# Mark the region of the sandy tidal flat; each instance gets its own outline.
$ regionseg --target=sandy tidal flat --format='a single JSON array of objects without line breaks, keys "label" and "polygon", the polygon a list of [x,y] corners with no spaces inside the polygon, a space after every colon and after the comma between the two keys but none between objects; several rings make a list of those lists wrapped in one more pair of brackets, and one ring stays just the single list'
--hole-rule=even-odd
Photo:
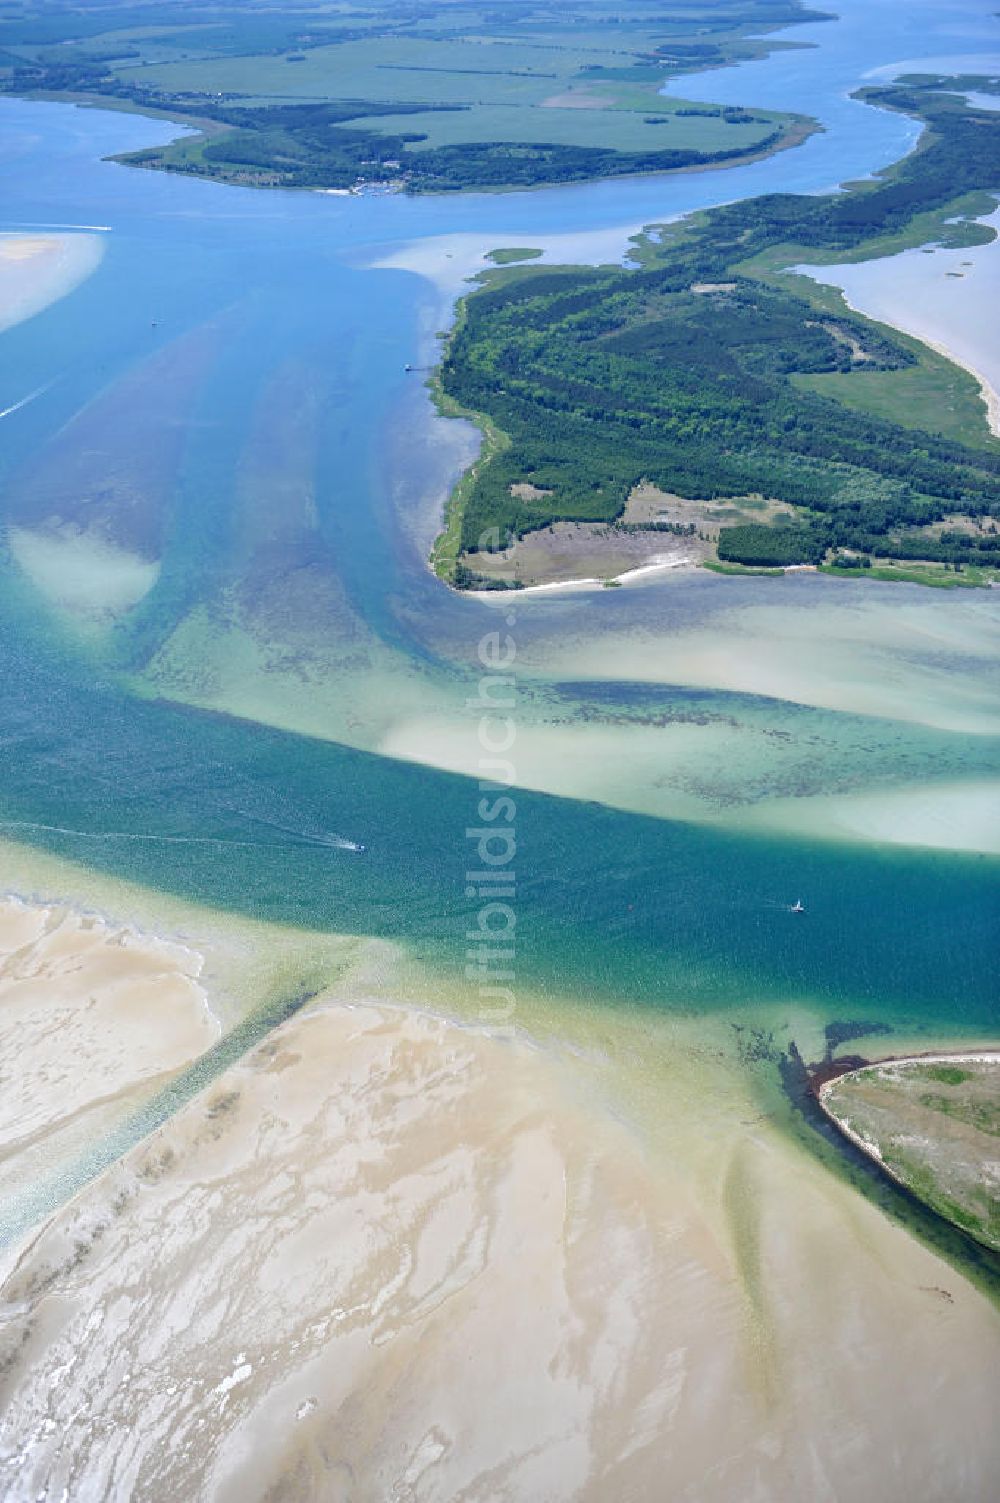
[{"label": "sandy tidal flat", "polygon": [[202,958],[191,951],[82,914],[7,898],[0,901],[0,1136],[0,1199],[78,1150],[81,1143],[121,1115],[138,1096],[196,1058],[218,1038],[220,1031],[198,981]]},{"label": "sandy tidal flat", "polygon": [[105,243],[103,235],[95,233],[72,233],[68,234],[0,234],[0,331],[31,317],[70,292],[96,269],[104,255]]},{"label": "sandy tidal flat", "polygon": [[[0,1475],[4,1497],[254,1500],[593,1500],[665,1497],[697,1503],[812,1497],[866,1503],[914,1495],[927,1503],[954,1503],[958,1457],[962,1498],[986,1501],[1000,1461],[992,1398],[1000,1378],[998,1316],[983,1299],[879,1213],[759,1124],[698,1138],[699,1178],[662,1145],[656,1154],[589,1088],[583,1067],[517,1037],[501,1038],[411,1009],[328,1003],[287,1023],[39,1231],[0,1292]],[[936,1393],[935,1425],[926,1425],[926,1394]]]}]

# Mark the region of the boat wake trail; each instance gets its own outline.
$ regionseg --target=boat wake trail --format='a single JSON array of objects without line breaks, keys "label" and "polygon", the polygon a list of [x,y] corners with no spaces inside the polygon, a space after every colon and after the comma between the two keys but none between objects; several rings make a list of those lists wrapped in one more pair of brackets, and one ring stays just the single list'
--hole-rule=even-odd
[{"label": "boat wake trail", "polygon": [[296,843],[341,849],[359,853],[366,850],[365,844],[335,834],[325,833],[313,834],[299,829],[295,829],[263,816],[243,810],[237,810],[239,815],[253,823],[260,824],[289,836]]},{"label": "boat wake trail", "polygon": [[0,420],[15,413],[28,405],[50,389],[54,382],[49,382],[29,394],[20,400],[0,411]]},{"label": "boat wake trail", "polygon": [[251,849],[286,849],[289,843],[360,853],[365,850],[364,844],[339,836],[314,837],[291,831],[284,832],[292,837],[292,841],[266,841],[244,840],[220,836],[189,836],[120,831],[90,831],[29,821],[0,821],[0,830],[58,834],[86,840],[104,842],[129,842],[174,845],[202,845]]}]

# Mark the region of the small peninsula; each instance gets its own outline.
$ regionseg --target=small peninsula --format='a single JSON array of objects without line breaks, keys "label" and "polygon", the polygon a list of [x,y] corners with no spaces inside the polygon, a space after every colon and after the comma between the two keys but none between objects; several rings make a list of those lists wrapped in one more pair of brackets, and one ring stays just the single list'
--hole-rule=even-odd
[{"label": "small peninsula", "polygon": [[519,189],[626,175],[690,170],[748,162],[803,141],[816,126],[805,116],[760,108],[694,102],[660,92],[669,79],[750,60],[801,44],[768,34],[797,24],[833,19],[794,0],[702,0],[666,15],[658,0],[635,0],[623,11],[594,0],[482,9],[462,0],[428,0],[413,8],[378,0],[363,8],[298,0],[274,9],[201,9],[181,0],[147,0],[134,5],[55,10],[40,0],[28,0],[0,17],[0,91],[35,97],[86,100],[190,122],[196,130],[173,143],[121,156],[126,163],[255,187],[293,187],[368,193]]},{"label": "small peninsula", "polygon": [[821,1107],[844,1135],[892,1177],[946,1219],[989,1247],[1000,1251],[1000,1053],[969,1053],[887,1061],[851,1071],[824,1083],[817,1094]]},{"label": "small peninsula", "polygon": [[918,150],[875,180],[822,196],[773,195],[722,206],[645,235],[636,245],[637,268],[499,268],[464,300],[435,382],[443,412],[474,417],[485,433],[483,454],[455,491],[433,559],[437,572],[459,588],[509,588],[575,576],[559,560],[585,553],[586,571],[609,577],[658,557],[661,564],[706,562],[720,569],[810,567],[858,577],[907,578],[948,585],[989,583],[1000,565],[1000,449],[975,377],[918,341],[854,313],[835,290],[786,271],[803,263],[869,259],[925,243],[969,246],[992,241],[995,232],[976,218],[994,211],[1000,113],[966,101],[970,80],[923,77],[863,91],[865,101],[919,118],[926,126]]}]

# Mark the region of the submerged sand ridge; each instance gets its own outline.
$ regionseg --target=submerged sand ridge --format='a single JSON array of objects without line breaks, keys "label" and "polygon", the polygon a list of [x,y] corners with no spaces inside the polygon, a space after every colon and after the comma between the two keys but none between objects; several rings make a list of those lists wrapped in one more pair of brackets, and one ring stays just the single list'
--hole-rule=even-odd
[{"label": "submerged sand ridge", "polygon": [[31,317],[70,292],[95,270],[103,257],[105,246],[103,235],[92,233],[48,234],[6,234],[0,234],[0,331]]},{"label": "submerged sand ridge", "polygon": [[[954,1500],[955,1455],[965,1456],[962,1497],[987,1499],[1000,1459],[990,1400],[1000,1376],[997,1312],[939,1261],[759,1121],[740,1120],[727,1098],[707,1139],[692,1123],[686,1092],[676,1101],[680,1133],[646,1141],[611,1109],[578,1056],[498,1037],[413,1009],[329,1002],[288,1022],[48,1223],[21,1256],[0,1294],[0,1474],[5,1497],[385,1500],[674,1498],[700,1502],[798,1498]],[[937,1424],[924,1422],[928,1390],[938,1393]]]}]

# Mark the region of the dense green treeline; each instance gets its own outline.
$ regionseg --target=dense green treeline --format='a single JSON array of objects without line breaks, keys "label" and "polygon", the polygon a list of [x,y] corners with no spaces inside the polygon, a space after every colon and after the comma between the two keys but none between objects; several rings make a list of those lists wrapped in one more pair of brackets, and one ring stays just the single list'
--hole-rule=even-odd
[{"label": "dense green treeline", "polygon": [[[243,128],[228,131],[208,143],[189,170],[203,172],[205,163],[248,167],[276,177],[284,187],[349,187],[367,175],[404,183],[410,191],[449,192],[470,189],[528,187],[639,173],[660,172],[759,155],[775,146],[784,134],[776,129],[751,145],[710,152],[676,148],[638,152],[550,143],[467,142],[410,150],[427,138],[423,132],[389,134],[360,129],[346,130],[332,117],[342,107],[321,107],[308,105],[240,112],[255,117]],[[340,113],[341,121],[375,116],[462,110],[464,106],[373,105],[364,101]],[[162,150],[132,154],[132,162],[163,163]],[[229,123],[236,111],[223,114],[210,108],[208,113]]]},{"label": "dense green treeline", "polygon": [[[826,197],[773,196],[727,206],[669,232],[644,269],[518,275],[471,295],[440,372],[443,389],[463,407],[486,415],[512,441],[481,467],[467,493],[462,520],[462,547],[474,553],[483,535],[517,536],[558,518],[604,521],[620,516],[632,488],[642,479],[679,496],[706,499],[759,495],[800,507],[800,524],[780,532],[748,526],[723,533],[719,556],[751,563],[816,562],[832,548],[952,562],[1000,563],[1000,447],[974,448],[853,410],[792,383],[792,375],[898,369],[915,361],[909,349],[860,316],[821,313],[794,289],[743,274],[742,265],[765,249],[789,243],[839,251],[904,227],[915,215],[945,206],[963,192],[993,184],[1000,145],[1000,117],[921,87],[879,90],[880,102],[922,114],[933,125],[920,150],[873,187]],[[982,520],[980,527],[930,527],[954,515]]]}]

